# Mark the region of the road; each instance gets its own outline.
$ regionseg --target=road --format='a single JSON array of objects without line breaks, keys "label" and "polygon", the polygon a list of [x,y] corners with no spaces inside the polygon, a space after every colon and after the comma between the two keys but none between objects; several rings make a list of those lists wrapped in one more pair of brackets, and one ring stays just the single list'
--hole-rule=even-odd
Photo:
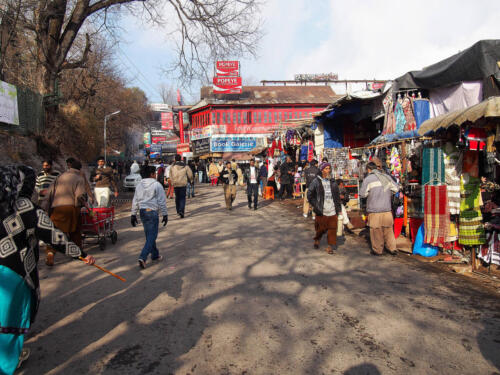
[{"label": "road", "polygon": [[224,210],[222,188],[200,188],[196,197],[188,201],[185,220],[176,216],[172,200],[168,202],[170,222],[159,232],[158,247],[166,260],[142,270],[137,266],[137,258],[144,241],[142,227],[130,228],[128,210],[117,215],[118,243],[101,252],[94,247],[89,250],[102,265],[126,278],[125,284],[93,268],[58,256],[51,270],[40,261],[42,303],[38,317],[27,340],[33,353],[19,374],[356,374],[500,374],[500,300],[498,291],[459,275],[438,271],[405,255],[370,257],[365,243],[351,236],[335,256],[312,248],[313,223],[298,214],[293,214],[280,202],[265,201],[257,211],[247,209],[244,192],[239,191],[235,209],[231,212]]}]

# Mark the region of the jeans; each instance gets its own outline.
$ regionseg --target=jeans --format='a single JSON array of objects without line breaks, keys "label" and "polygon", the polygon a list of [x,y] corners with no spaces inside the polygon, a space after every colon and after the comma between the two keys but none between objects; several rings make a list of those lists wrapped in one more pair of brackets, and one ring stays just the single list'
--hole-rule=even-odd
[{"label": "jeans", "polygon": [[175,197],[176,210],[178,214],[180,214],[184,215],[186,199],[186,195],[187,187],[174,187]]},{"label": "jeans", "polygon": [[247,186],[247,192],[248,202],[248,206],[251,207],[252,201],[252,196],[253,194],[253,198],[254,208],[257,208],[258,200],[258,196],[259,184],[257,183],[249,183]]},{"label": "jeans", "polygon": [[195,188],[194,183],[195,182],[191,183],[188,182],[186,189],[187,193],[188,194],[186,194],[188,198],[190,197],[194,197],[195,195]]},{"label": "jeans", "polygon": [[196,172],[198,173],[198,180],[200,184],[203,182],[203,172],[201,171]]},{"label": "jeans", "polygon": [[156,259],[160,256],[156,245],[156,239],[158,235],[159,221],[159,216],[157,211],[148,211],[145,209],[140,209],[140,216],[143,226],[146,238],[146,242],[142,250],[139,258],[145,261],[150,253],[152,259]]}]

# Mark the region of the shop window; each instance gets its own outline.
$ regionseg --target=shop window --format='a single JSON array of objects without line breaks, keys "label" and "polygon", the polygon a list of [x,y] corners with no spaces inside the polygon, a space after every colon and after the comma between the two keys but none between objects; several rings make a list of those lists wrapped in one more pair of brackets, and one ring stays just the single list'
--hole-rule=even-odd
[{"label": "shop window", "polygon": [[238,111],[237,116],[237,123],[240,124],[241,124],[241,113],[242,112]]},{"label": "shop window", "polygon": [[288,113],[289,115],[288,119],[289,117],[290,121],[293,117],[293,113],[291,112]]},{"label": "shop window", "polygon": [[235,124],[237,123],[237,116],[236,112],[233,112],[233,114],[232,123]]},{"label": "shop window", "polygon": [[267,116],[267,112],[264,112],[263,118],[263,122],[266,123],[268,122]]},{"label": "shop window", "polygon": [[242,112],[242,122],[243,124],[247,124],[247,112]]},{"label": "shop window", "polygon": [[253,123],[257,123],[257,112],[253,112]]},{"label": "shop window", "polygon": [[250,124],[252,123],[252,112],[246,112],[246,115],[247,123]]},{"label": "shop window", "polygon": [[216,117],[217,117],[216,122],[218,126],[220,123],[220,112],[217,112]]},{"label": "shop window", "polygon": [[281,122],[282,120],[282,113],[281,112],[277,112],[278,117],[278,121],[276,122]]}]

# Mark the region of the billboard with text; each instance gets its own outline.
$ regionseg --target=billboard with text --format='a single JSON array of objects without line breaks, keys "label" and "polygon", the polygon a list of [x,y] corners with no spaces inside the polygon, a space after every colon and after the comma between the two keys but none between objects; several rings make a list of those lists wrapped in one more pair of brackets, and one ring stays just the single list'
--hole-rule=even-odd
[{"label": "billboard with text", "polygon": [[239,61],[217,61],[216,64],[216,76],[221,77],[237,77],[240,75],[239,71],[240,67],[239,65]]},{"label": "billboard with text", "polygon": [[242,93],[242,81],[241,77],[213,77],[213,92],[216,94],[227,94]]}]

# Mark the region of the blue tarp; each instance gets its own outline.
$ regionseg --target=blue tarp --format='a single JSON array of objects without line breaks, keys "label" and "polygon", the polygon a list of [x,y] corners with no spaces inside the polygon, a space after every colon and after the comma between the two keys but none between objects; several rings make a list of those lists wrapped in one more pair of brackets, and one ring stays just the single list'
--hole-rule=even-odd
[{"label": "blue tarp", "polygon": [[398,133],[389,134],[385,135],[381,135],[376,138],[369,143],[371,144],[375,144],[393,142],[402,139],[412,138],[419,137],[418,130],[413,130],[415,131],[409,131]]},{"label": "blue tarp", "polygon": [[343,148],[343,124],[339,121],[332,122],[334,123],[325,124],[324,129],[324,148]]}]

